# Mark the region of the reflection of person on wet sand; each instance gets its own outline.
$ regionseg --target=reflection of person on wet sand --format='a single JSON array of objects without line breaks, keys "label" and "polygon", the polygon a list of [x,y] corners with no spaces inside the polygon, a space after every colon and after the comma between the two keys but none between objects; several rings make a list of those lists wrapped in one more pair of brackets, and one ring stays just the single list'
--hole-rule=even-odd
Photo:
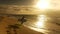
[{"label": "reflection of person on wet sand", "polygon": [[25,21],[26,23],[26,18],[24,16],[20,19],[17,20],[21,22],[22,25]]}]

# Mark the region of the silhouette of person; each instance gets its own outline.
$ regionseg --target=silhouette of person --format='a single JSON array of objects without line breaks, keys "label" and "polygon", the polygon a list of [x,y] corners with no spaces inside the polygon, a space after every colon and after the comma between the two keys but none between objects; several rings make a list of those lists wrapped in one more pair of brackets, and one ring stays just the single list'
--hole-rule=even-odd
[{"label": "silhouette of person", "polygon": [[21,22],[21,24],[22,24],[27,21],[25,17],[24,16],[20,19],[17,20]]}]

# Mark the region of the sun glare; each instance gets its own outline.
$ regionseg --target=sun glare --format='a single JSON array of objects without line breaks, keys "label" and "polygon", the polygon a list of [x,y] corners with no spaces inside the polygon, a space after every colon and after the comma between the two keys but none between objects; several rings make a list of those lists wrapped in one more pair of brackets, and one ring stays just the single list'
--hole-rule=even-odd
[{"label": "sun glare", "polygon": [[39,15],[38,18],[38,22],[37,20],[36,26],[37,28],[44,27],[45,19],[46,21],[46,16],[44,15]]},{"label": "sun glare", "polygon": [[45,15],[38,15],[37,20],[37,22],[33,23],[35,24],[31,23],[35,26],[30,27],[32,26],[29,26],[27,27],[36,31],[44,33],[49,32],[49,31],[42,28],[45,28],[46,23],[45,25],[45,23],[47,19],[47,16]]},{"label": "sun glare", "polygon": [[49,7],[49,3],[48,0],[39,0],[36,5],[36,7],[43,10],[43,9],[47,9]]}]

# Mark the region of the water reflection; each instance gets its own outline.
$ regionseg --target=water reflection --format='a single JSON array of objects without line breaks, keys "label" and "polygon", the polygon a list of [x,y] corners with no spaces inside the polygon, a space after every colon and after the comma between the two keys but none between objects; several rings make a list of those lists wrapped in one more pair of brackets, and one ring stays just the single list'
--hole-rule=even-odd
[{"label": "water reflection", "polygon": [[[44,15],[43,13],[42,15],[34,15],[34,16],[32,15],[32,16],[26,16],[27,20],[28,20],[26,23],[24,23],[24,26],[25,26],[33,30],[37,31],[37,32],[41,32],[46,34],[57,34],[57,33],[60,34],[59,32],[60,32],[60,26],[58,26],[56,23],[59,23],[60,22],[60,19],[57,18],[55,18],[54,14],[53,17],[49,15]],[[54,18],[53,18],[54,17]]]},{"label": "water reflection", "polygon": [[[28,23],[28,25],[26,25],[26,23],[25,23],[25,26],[27,26],[29,28],[39,32],[42,32],[45,33],[45,31],[48,32],[48,31],[44,30],[45,27],[45,23],[47,21],[47,16],[46,15],[37,15],[37,17],[34,19],[33,20],[31,19],[32,21]],[[33,20],[37,20],[33,22]],[[32,24],[31,22],[33,22]],[[34,18],[34,17],[33,18]],[[31,23],[31,24],[30,24]]]},{"label": "water reflection", "polygon": [[40,28],[44,27],[44,24],[46,20],[47,20],[45,15],[38,15],[38,18],[36,19],[38,19],[36,23],[35,24],[37,28],[42,27]]}]

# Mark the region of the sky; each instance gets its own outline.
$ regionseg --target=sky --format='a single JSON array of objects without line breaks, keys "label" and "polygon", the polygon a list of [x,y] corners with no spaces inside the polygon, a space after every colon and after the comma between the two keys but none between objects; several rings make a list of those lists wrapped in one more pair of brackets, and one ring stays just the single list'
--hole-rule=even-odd
[{"label": "sky", "polygon": [[[35,6],[38,0],[0,0],[0,5],[5,5],[3,4],[8,5],[19,5],[22,6],[20,5],[27,6]],[[46,0],[47,1],[49,2],[49,9],[56,10],[60,10],[60,0]],[[46,1],[44,0],[42,0],[44,1]],[[42,3],[42,5],[43,5],[43,4]],[[44,6],[45,6],[45,5],[44,4]]]},{"label": "sky", "polygon": [[31,5],[35,3],[33,1],[35,0],[0,0],[0,4],[8,4],[12,5],[10,4],[15,5]]}]

